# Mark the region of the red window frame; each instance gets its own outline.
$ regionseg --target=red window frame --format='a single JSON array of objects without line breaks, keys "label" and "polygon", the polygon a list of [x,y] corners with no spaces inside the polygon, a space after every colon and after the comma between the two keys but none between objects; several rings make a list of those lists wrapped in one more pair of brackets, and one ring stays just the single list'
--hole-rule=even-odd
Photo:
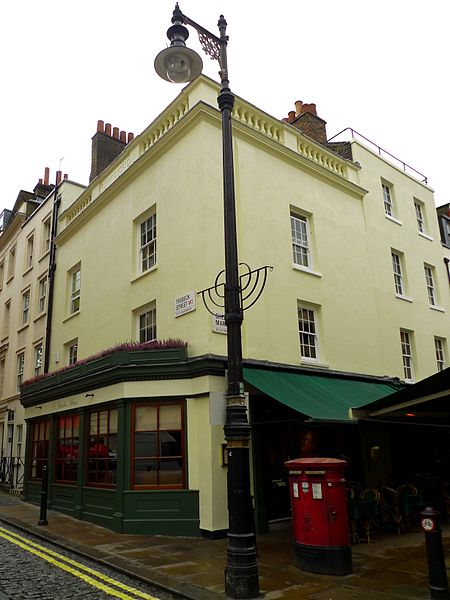
[{"label": "red window frame", "polygon": [[80,416],[76,414],[58,416],[57,422],[56,439],[55,472],[55,481],[59,483],[76,484],[78,476],[79,452],[79,438]]},{"label": "red window frame", "polygon": [[[137,403],[132,406],[131,433],[131,463],[130,467],[131,475],[131,489],[184,489],[186,485],[185,481],[186,477],[185,427],[185,406],[183,401],[170,401],[166,402],[157,402]],[[156,446],[161,449],[162,445],[161,434],[164,433],[171,435],[170,432],[174,433],[179,431],[181,447],[181,454],[176,454],[172,455],[159,453],[158,454],[136,457],[136,433],[152,433],[156,435]],[[156,463],[160,465],[162,461],[167,461],[167,460],[179,462],[181,474],[181,481],[176,483],[161,483],[161,468],[156,468],[156,483],[148,482],[140,482],[136,481],[136,466],[138,462]],[[157,425],[156,429],[141,430],[136,431],[136,410],[146,406],[157,409]],[[178,406],[180,411],[180,421],[181,425],[180,429],[164,429],[160,428],[160,420],[161,408],[169,406]]]},{"label": "red window frame", "polygon": [[[90,487],[101,487],[116,488],[117,456],[111,457],[111,448],[115,446],[117,449],[117,433],[118,413],[117,408],[101,408],[88,413],[87,425],[88,429],[88,445],[86,461],[86,485]],[[101,432],[101,424],[100,417],[101,413],[107,413],[106,426],[106,430]],[[95,432],[92,431],[92,417],[96,414]],[[115,413],[115,418],[112,418],[112,413]],[[115,437],[115,443],[112,441]]]},{"label": "red window frame", "polygon": [[31,423],[30,451],[29,476],[31,480],[42,480],[42,470],[43,466],[48,466],[50,431],[51,423],[50,419],[42,419]]}]

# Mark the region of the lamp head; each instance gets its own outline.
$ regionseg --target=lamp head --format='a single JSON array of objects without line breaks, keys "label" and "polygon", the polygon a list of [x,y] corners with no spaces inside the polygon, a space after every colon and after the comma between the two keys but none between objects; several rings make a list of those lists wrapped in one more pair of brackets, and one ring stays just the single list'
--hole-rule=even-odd
[{"label": "lamp head", "polygon": [[172,23],[174,24],[167,30],[167,36],[171,43],[170,47],[163,50],[156,56],[154,64],[157,74],[162,78],[167,81],[175,83],[185,83],[193,80],[200,75],[203,65],[201,58],[196,52],[186,47],[186,41],[189,35],[188,29],[183,25],[185,19],[177,3],[173,12]]},{"label": "lamp head", "polygon": [[163,50],[156,56],[154,64],[157,74],[165,80],[174,83],[184,83],[192,81],[202,73],[203,63],[201,57],[194,51],[188,48],[184,45],[173,45]]}]

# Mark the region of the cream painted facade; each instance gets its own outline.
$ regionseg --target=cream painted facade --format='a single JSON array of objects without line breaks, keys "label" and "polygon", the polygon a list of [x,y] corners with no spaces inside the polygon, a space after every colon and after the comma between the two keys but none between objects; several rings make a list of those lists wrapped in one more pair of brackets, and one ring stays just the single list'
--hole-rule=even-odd
[{"label": "cream painted facade", "polygon": [[[414,332],[414,380],[422,379],[436,370],[432,336],[449,336],[449,291],[431,190],[357,143],[352,142],[355,163],[341,158],[307,138],[287,123],[281,123],[237,98],[234,128],[239,259],[254,268],[264,265],[274,266],[262,298],[245,316],[243,328],[243,357],[297,365],[304,364],[341,371],[404,378],[399,337],[400,327]],[[66,364],[68,342],[78,338],[78,356],[83,358],[119,342],[137,339],[136,314],[151,302],[157,309],[157,338],[180,338],[189,342],[189,355],[226,354],[225,336],[213,332],[211,317],[197,296],[196,311],[175,318],[174,299],[212,285],[223,264],[222,184],[220,114],[215,107],[216,87],[203,76],[184,90],[177,100],[106,169],[71,206],[63,206],[58,240],[59,253],[55,292],[54,333],[51,370]],[[318,309],[318,360],[302,360],[299,353],[297,307],[299,300]],[[308,216],[312,266],[306,269],[293,264],[290,222],[291,213]],[[157,266],[142,274],[139,269],[139,224],[153,212],[157,217]],[[406,292],[401,299],[395,293],[390,249],[403,254]],[[80,311],[69,313],[69,275],[78,263],[81,267]],[[389,181],[394,188],[397,217],[385,217],[381,181]],[[434,267],[437,305],[429,308],[423,264]],[[414,210],[414,198],[423,203],[427,232],[419,235]]]},{"label": "cream painted facade", "polygon": [[[296,130],[237,97],[233,125],[239,259],[253,269],[266,265],[272,266],[262,298],[245,314],[242,330],[244,359],[316,369],[405,379],[399,330],[410,333],[413,380],[423,379],[437,370],[434,342],[436,336],[444,340],[448,362],[449,293],[431,190],[353,140],[353,161],[344,159]],[[217,85],[203,76],[185,88],[150,126],[126,146],[121,154],[76,198],[62,199],[58,231],[50,371],[66,366],[75,347],[78,360],[125,341],[138,339],[139,315],[150,308],[156,308],[156,339],[181,339],[188,343],[188,356],[226,356],[226,335],[214,331],[212,317],[197,295],[195,310],[176,317],[175,299],[212,286],[224,263],[221,142],[221,117],[216,105]],[[28,419],[123,399],[182,398],[186,401],[187,488],[199,490],[200,529],[211,532],[227,528],[226,473],[221,461],[225,407],[223,377],[187,380],[131,382],[64,397],[26,410]],[[142,273],[140,247],[141,224],[156,214],[156,262]],[[314,356],[302,358],[299,341],[299,306],[315,316]],[[294,263],[290,216],[307,224],[308,266]],[[391,251],[402,256],[405,294],[395,294]],[[423,264],[432,267],[437,303],[429,307]],[[392,187],[396,213],[390,218],[385,216],[382,182]],[[426,218],[426,234],[417,232],[414,198],[422,204]]]},{"label": "cream painted facade", "polygon": [[[0,234],[0,452],[3,476],[11,478],[14,487],[22,488],[23,466],[25,455],[26,426],[24,420],[24,410],[20,402],[20,382],[43,372],[48,294],[48,272],[51,238],[51,226],[53,203],[53,192],[45,198],[36,194],[21,192],[12,212],[11,218]],[[83,188],[66,180],[59,186],[59,192],[72,202]]]}]

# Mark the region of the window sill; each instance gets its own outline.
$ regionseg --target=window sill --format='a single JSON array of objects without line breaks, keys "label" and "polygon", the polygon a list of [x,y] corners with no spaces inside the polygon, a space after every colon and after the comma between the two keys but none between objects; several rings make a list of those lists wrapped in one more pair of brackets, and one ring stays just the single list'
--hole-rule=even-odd
[{"label": "window sill", "polygon": [[139,280],[151,273],[157,270],[157,265],[153,267],[142,273],[141,273],[131,280],[130,283],[134,283]]},{"label": "window sill", "polygon": [[46,316],[46,311],[43,312],[38,314],[33,320],[34,324],[35,323],[41,319]]},{"label": "window sill", "polygon": [[429,235],[423,232],[420,232],[419,230],[418,235],[421,237],[430,241],[433,241],[433,238]]},{"label": "window sill", "polygon": [[42,255],[38,260],[40,262],[49,256],[50,252],[50,248],[49,250],[45,251]]},{"label": "window sill", "polygon": [[26,329],[28,326],[29,328],[29,323],[27,322],[17,329],[17,333],[19,333]]},{"label": "window sill", "polygon": [[293,269],[318,277],[322,277],[322,274],[319,272],[314,271],[310,269],[294,263],[292,266]]},{"label": "window sill", "polygon": [[78,310],[66,317],[62,322],[65,323],[76,316],[80,314],[80,310]]},{"label": "window sill", "polygon": [[14,279],[14,274],[11,275],[7,278],[5,283],[7,284]]},{"label": "window sill", "polygon": [[429,305],[429,308],[438,312],[444,313],[446,312],[445,308],[442,307],[437,305]]},{"label": "window sill", "polygon": [[24,270],[24,271],[22,275],[23,276],[27,275],[33,268],[33,265],[32,265],[28,267]]},{"label": "window sill", "polygon": [[414,300],[413,298],[408,296],[397,294],[395,294],[395,297],[401,300],[412,303]]},{"label": "window sill", "polygon": [[402,222],[393,216],[392,216],[385,214],[385,218],[389,220],[398,225],[402,225]]},{"label": "window sill", "polygon": [[318,360],[305,358],[301,357],[300,361],[301,365],[319,368],[325,369],[329,369],[329,365],[327,363],[319,362]]}]

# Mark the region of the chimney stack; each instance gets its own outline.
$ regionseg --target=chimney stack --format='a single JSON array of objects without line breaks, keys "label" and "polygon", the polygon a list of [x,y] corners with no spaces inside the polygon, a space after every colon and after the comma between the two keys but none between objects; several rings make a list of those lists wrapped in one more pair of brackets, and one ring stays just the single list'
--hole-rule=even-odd
[{"label": "chimney stack", "polygon": [[294,126],[304,134],[321,144],[325,145],[327,141],[326,122],[317,115],[316,103],[306,104],[299,100],[295,101],[295,111],[290,111],[287,118],[283,118],[282,120]]},{"label": "chimney stack", "polygon": [[107,168],[117,157],[122,152],[126,145],[134,139],[134,134],[121,130],[117,127],[112,127],[111,123],[106,123],[102,120],[98,120],[97,125],[97,130],[92,139],[92,147],[91,170],[89,180],[90,182]]}]

